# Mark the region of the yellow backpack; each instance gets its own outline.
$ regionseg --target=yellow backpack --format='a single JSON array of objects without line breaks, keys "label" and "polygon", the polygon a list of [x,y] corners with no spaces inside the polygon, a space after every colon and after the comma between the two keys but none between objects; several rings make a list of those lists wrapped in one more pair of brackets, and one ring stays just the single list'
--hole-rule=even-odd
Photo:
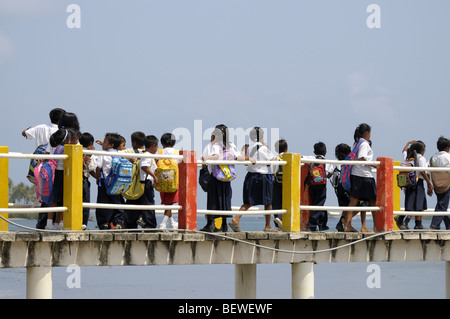
[{"label": "yellow backpack", "polygon": [[[175,159],[159,159],[157,163],[157,167],[155,171],[155,174],[158,180],[158,181],[155,185],[155,189],[160,192],[172,193],[178,190],[179,182],[179,177],[178,164]],[[159,149],[157,154],[163,154],[163,149]],[[174,150],[174,155],[178,155],[178,150]]]}]

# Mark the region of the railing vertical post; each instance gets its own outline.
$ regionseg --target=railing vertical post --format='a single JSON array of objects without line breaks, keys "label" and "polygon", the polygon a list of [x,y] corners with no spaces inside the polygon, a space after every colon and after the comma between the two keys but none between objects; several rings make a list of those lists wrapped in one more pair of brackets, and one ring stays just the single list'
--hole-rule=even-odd
[{"label": "railing vertical post", "polygon": [[[9,158],[0,158],[0,208],[8,208],[9,206]],[[7,231],[9,230],[7,221],[0,219],[0,231]],[[9,148],[6,146],[0,146],[0,153],[9,153]],[[9,218],[7,213],[2,213],[1,216],[5,218]]]},{"label": "railing vertical post", "polygon": [[[306,186],[306,179],[308,175],[309,169],[309,164],[305,164],[301,166],[300,188],[301,188],[300,204],[305,206],[309,206],[312,203],[310,194],[309,189],[310,188]],[[307,230],[307,226],[309,221],[310,213],[310,211],[306,210],[301,210],[300,213],[300,227],[301,231],[303,231]]]},{"label": "railing vertical post", "polygon": [[376,205],[382,209],[380,211],[374,212],[375,218],[375,224],[374,231],[389,231],[393,230],[393,159],[386,157],[380,157],[376,160],[381,162],[377,169],[377,196]]},{"label": "railing vertical post", "polygon": [[179,205],[183,207],[178,213],[178,221],[179,229],[194,230],[197,228],[197,161],[197,155],[196,151],[189,151],[185,150],[180,152],[183,157],[182,163],[179,163]]},{"label": "railing vertical post", "polygon": [[68,158],[64,160],[64,182],[63,186],[64,196],[63,202],[64,206],[68,208],[68,210],[64,212],[63,219],[63,228],[67,230],[82,230],[82,225],[83,209],[82,205],[83,183],[83,150],[81,145],[68,145],[70,144],[64,146],[64,154],[68,155]]},{"label": "railing vertical post", "polygon": [[[396,183],[397,179],[397,175],[399,174],[399,170],[393,170],[393,211],[400,211],[401,209],[401,190],[397,185]],[[394,161],[393,164],[395,166],[400,166],[402,162],[398,161]],[[394,221],[393,225],[393,229],[395,230],[399,230],[399,229]]]},{"label": "railing vertical post", "polygon": [[288,153],[284,153],[282,159],[288,163],[283,168],[282,197],[282,208],[288,212],[282,215],[282,227],[284,232],[296,232],[300,231],[300,154]]}]

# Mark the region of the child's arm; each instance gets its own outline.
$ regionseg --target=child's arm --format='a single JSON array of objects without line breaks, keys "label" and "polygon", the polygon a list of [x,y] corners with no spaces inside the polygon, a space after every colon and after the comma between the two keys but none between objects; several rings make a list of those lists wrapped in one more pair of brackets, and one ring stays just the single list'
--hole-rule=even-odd
[{"label": "child's arm", "polygon": [[236,158],[237,161],[249,161],[254,165],[256,164],[256,160],[252,157],[241,155]]},{"label": "child's arm", "polygon": [[153,177],[155,185],[158,181],[158,178],[157,177],[150,169],[150,167],[146,166],[142,166],[141,169],[147,174]]},{"label": "child's arm", "polygon": [[415,142],[415,140],[411,140],[413,141],[409,141],[405,146],[403,150],[403,152],[406,152],[411,144]]}]

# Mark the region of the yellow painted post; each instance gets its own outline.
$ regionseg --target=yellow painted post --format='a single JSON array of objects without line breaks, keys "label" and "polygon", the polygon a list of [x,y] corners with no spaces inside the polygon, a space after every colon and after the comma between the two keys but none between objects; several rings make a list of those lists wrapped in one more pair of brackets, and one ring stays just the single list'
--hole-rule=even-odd
[{"label": "yellow painted post", "polygon": [[283,153],[283,160],[287,162],[287,165],[283,166],[282,200],[282,208],[288,211],[283,215],[282,220],[282,230],[286,232],[300,232],[300,154],[288,153]]},{"label": "yellow painted post", "polygon": [[[397,175],[399,174],[399,170],[394,170],[393,173],[393,200],[393,208],[394,212],[397,211],[401,211],[401,191],[400,187],[397,186]],[[394,161],[393,165],[396,166],[400,166],[402,162],[398,161]],[[399,230],[394,220],[393,227],[394,230]],[[394,219],[396,215],[394,214]]]},{"label": "yellow painted post", "polygon": [[[8,208],[9,206],[9,158],[0,158],[0,208]],[[0,231],[9,231],[8,223],[2,219],[0,219]],[[9,153],[9,148],[6,146],[0,146],[0,153]],[[8,213],[2,213],[1,216],[8,219]]]},{"label": "yellow painted post", "polygon": [[83,150],[81,145],[64,145],[64,154],[68,155],[68,158],[64,160],[64,198],[63,203],[68,209],[63,216],[63,228],[66,230],[82,230],[82,222],[83,212],[82,205],[83,197],[82,199],[83,187]]}]

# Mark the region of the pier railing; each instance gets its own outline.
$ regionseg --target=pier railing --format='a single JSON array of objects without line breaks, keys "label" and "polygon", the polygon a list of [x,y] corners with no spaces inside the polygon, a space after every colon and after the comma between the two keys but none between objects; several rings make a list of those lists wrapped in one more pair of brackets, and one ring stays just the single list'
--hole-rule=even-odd
[{"label": "pier railing", "polygon": [[[14,213],[31,212],[35,213],[50,212],[63,212],[63,226],[64,230],[80,231],[82,227],[82,214],[83,208],[107,208],[132,210],[161,209],[170,209],[178,212],[179,229],[197,230],[197,214],[232,215],[237,214],[236,210],[226,211],[218,211],[198,209],[197,204],[198,167],[202,165],[217,164],[252,165],[251,161],[222,161],[216,160],[198,161],[196,152],[188,150],[180,151],[180,155],[138,154],[134,153],[117,153],[113,155],[128,158],[171,158],[179,161],[179,205],[119,205],[88,203],[83,203],[82,194],[83,155],[112,156],[109,152],[83,150],[80,145],[65,145],[63,155],[46,155],[26,154],[10,152],[8,147],[0,145],[0,217],[0,231],[8,231],[8,213]],[[386,157],[380,157],[375,161],[343,161],[320,159],[306,159],[295,153],[284,153],[282,161],[257,161],[256,165],[283,165],[282,200],[282,210],[253,210],[238,213],[242,215],[282,214],[283,231],[290,232],[297,232],[305,230],[311,210],[358,211],[369,211],[377,214],[374,227],[376,231],[390,231],[394,229],[393,215],[445,215],[449,212],[406,212],[402,210],[400,201],[401,191],[395,182],[397,174],[401,171],[411,170],[424,171],[450,171],[450,168],[438,168],[402,167],[399,162],[394,162],[392,158]],[[308,187],[304,187],[308,172],[310,163],[365,165],[376,166],[377,190],[376,207],[311,206]],[[9,192],[8,182],[9,172],[9,159],[64,159],[64,196],[63,207],[27,208],[11,208],[8,202]]]}]

